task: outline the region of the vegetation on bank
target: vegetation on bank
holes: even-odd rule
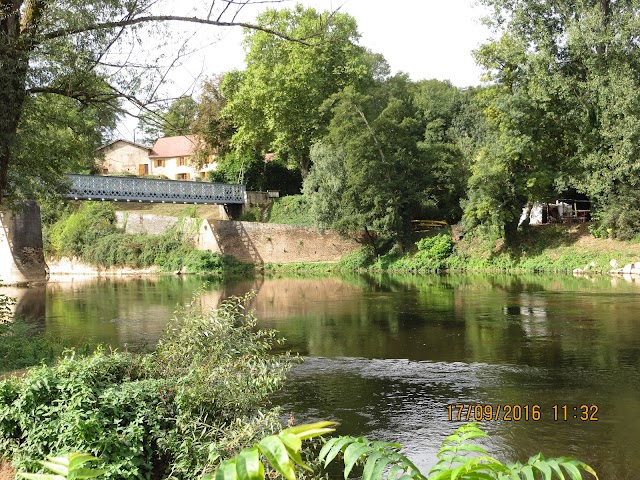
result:
[[[116,227],[115,211],[112,204],[105,202],[84,202],[76,209],[71,208],[44,229],[44,239],[46,254],[56,257],[68,256],[78,258],[87,263],[105,268],[112,267],[147,268],[155,266],[161,271],[169,272],[173,271],[218,273],[229,272],[249,272],[252,267],[231,257],[210,252],[196,250],[191,243],[189,232],[185,232],[181,220],[172,228],[160,235],[128,234],[121,231]]]
[[[278,341],[273,331],[255,330],[256,318],[244,309],[247,297],[228,300],[217,311],[205,313],[189,308],[179,312],[171,321],[155,352],[142,354],[99,350],[88,356],[70,354],[53,367],[42,366],[28,370],[21,378],[11,378],[0,382],[0,457],[11,462],[20,469],[32,471],[41,468],[35,460],[67,452],[82,451],[100,457],[107,471],[104,478],[196,478],[224,458],[253,443],[275,428],[277,415],[267,404],[268,396],[280,387],[291,360],[288,356],[275,356],[268,353]]]
[[[607,272],[611,269],[610,260],[616,260],[620,266],[640,260],[640,242],[595,238],[587,225],[545,225],[529,227],[518,235],[513,243],[506,244],[498,231],[477,232],[454,241],[450,231],[435,232],[430,236],[418,240],[411,249],[404,251],[392,246],[386,253],[377,256],[371,246],[366,245],[342,258],[339,262],[278,264],[269,264],[264,267],[265,272],[283,274],[321,274],[329,272],[376,271],[405,272],[470,271],[486,271],[571,272],[577,268],[595,272]]]

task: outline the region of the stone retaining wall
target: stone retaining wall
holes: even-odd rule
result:
[[[351,239],[346,239],[334,232],[320,232],[313,228],[276,224],[215,220],[208,220],[202,223],[197,241],[197,248],[229,255],[243,261],[259,264],[268,263],[285,263],[337,261],[343,256],[360,248],[360,244]]]
[[[41,225],[40,208],[36,202],[30,201],[25,203],[15,211],[4,209],[0,210],[0,284],[14,284],[45,281],[48,274],[47,267],[44,260]]]

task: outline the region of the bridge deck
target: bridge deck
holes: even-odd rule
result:
[[[218,204],[244,204],[246,199],[246,189],[245,185],[172,180],[166,180],[131,177],[102,176],[67,174],[66,176],[71,184],[70,192],[65,196],[70,199],[83,200],[134,201],[138,202],[163,203]]]

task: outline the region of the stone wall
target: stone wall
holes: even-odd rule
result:
[[[122,229],[129,234],[145,234],[158,235],[173,227],[179,223],[184,231],[191,232],[195,234],[198,230],[201,220],[193,218],[182,218],[171,216],[165,216],[150,214],[142,214],[125,211],[116,211],[116,223],[117,227]]]
[[[206,220],[200,228],[200,233],[197,239],[197,249],[208,250],[232,256],[240,260],[258,264],[271,263],[318,262],[325,261],[337,261],[343,256],[360,248],[360,244],[353,240],[343,238],[335,232],[320,232],[313,228],[263,223],[214,220]]]
[[[320,232],[313,228],[253,222],[244,222],[224,220],[183,218],[126,212],[117,212],[117,225],[128,233],[160,234],[180,223],[184,232],[194,236],[196,248],[229,255],[243,261],[259,264],[268,263],[282,263],[336,261],[346,254],[358,249],[360,245],[356,241],[343,238],[335,232]]]
[[[4,209],[0,211],[0,283],[7,284],[15,284],[46,281],[48,272],[43,253],[42,232],[40,210],[36,202],[25,202],[16,212]]]

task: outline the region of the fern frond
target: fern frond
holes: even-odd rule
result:
[[[341,451],[343,453],[344,461],[344,478],[347,479],[354,466],[358,464],[364,464],[362,480],[376,480],[380,479],[395,480],[399,478],[406,480],[426,480],[426,478],[410,460],[399,452],[401,446],[396,443],[377,441],[371,441],[363,437],[344,436],[332,439],[324,445],[319,455],[319,459],[325,462],[325,466],[332,462]],[[386,477],[383,473],[387,470]]]

